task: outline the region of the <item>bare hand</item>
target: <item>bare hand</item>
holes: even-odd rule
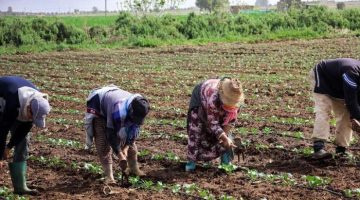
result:
[[[237,147],[230,138],[225,135],[221,138],[221,142],[223,146],[227,149],[233,148]]]
[[[232,128],[232,126],[228,125],[227,125],[223,127],[224,132],[228,134],[229,134]]]
[[[353,131],[360,133],[360,122],[358,120],[354,119],[351,120],[352,126]]]
[[[5,166],[6,162],[4,160],[0,160],[0,169],[1,169]]]
[[[122,152],[119,152],[118,158],[121,160],[126,160],[127,156],[127,155]]]

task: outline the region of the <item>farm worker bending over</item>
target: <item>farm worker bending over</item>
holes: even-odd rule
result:
[[[221,155],[221,163],[225,164],[229,164],[233,158],[232,149],[235,146],[229,134],[230,130],[236,122],[239,106],[244,100],[244,96],[241,83],[238,80],[229,78],[225,78],[221,79],[209,79],[195,86],[191,98],[187,118],[188,146],[187,156],[189,160],[185,168],[186,171],[194,171],[196,166],[196,161],[209,161],[217,158]]]
[[[337,146],[336,151],[337,155],[344,155],[346,150],[350,143],[352,135],[352,121],[355,126],[356,124],[356,120],[360,120],[359,94],[360,88],[360,61],[348,58],[339,58],[341,59],[324,60],[317,64],[310,72],[310,77],[311,83],[314,88],[313,93],[313,97],[315,104],[315,114],[316,112],[314,127],[312,136],[314,143],[313,142],[314,153],[313,157],[316,159],[322,159],[330,157],[332,155],[324,150],[324,142],[328,139],[330,131],[329,119],[332,110],[336,118],[336,137],[335,142]]]
[[[87,99],[87,112],[85,116],[85,123],[87,135],[86,140],[86,148],[90,149],[94,136],[96,149],[106,176],[106,182],[111,183],[115,182],[113,175],[112,164],[112,157],[111,148],[120,160],[120,168],[127,171],[128,174],[132,174],[140,176],[145,174],[139,169],[137,161],[137,147],[135,143],[136,138],[139,136],[140,127],[143,123],[145,118],[149,111],[149,103],[141,94],[133,94],[120,89],[117,86],[111,85],[105,87],[93,90]],[[128,164],[129,168],[126,170]]]
[[[45,127],[45,117],[49,113],[51,108],[47,99],[47,94],[42,93],[30,82],[20,77],[12,76],[7,76],[3,77],[0,77],[0,161],[8,159],[10,150],[15,147],[13,158],[13,162],[8,164],[14,189],[14,193],[22,195],[27,194],[33,195],[37,194],[37,190],[32,190],[27,187],[26,180],[26,173],[27,169],[26,160],[28,156],[28,148],[30,136],[29,132],[33,124],[38,127],[43,128]],[[11,133],[11,137],[8,144],[6,146],[7,137],[9,130]]]

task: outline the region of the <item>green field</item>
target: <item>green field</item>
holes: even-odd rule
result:
[[[240,13],[235,15],[228,13],[197,14],[193,13],[185,15],[135,15],[123,12],[116,15],[104,16],[80,16],[36,17],[0,17],[0,54],[9,54],[25,52],[37,52],[57,50],[57,51],[81,49],[88,49],[132,47],[155,47],[167,45],[193,45],[222,42],[254,42],[265,41],[341,37],[359,35],[360,27],[360,9],[333,10],[322,7],[311,7],[307,8],[290,10],[286,12]]]

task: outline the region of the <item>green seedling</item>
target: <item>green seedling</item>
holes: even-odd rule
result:
[[[151,190],[153,187],[154,186],[154,182],[150,180],[143,180],[143,183],[141,184],[141,188],[148,190]]]
[[[255,148],[258,150],[262,150],[270,148],[266,145],[264,144],[255,144]]]
[[[101,166],[95,164],[89,163],[84,163],[84,169],[92,174],[102,174],[103,172],[102,168],[101,167]]]
[[[165,154],[165,158],[170,161],[176,161],[176,162],[180,161],[180,159],[176,154],[171,152],[168,152]]]
[[[166,185],[159,181],[158,180],[155,186],[155,190],[160,191],[164,191],[162,190],[166,189]]]
[[[152,159],[157,160],[164,160],[165,158],[165,156],[161,154],[153,154],[152,157]]]
[[[295,148],[291,150],[294,152],[297,152],[295,153],[301,154],[305,156],[311,156],[314,152],[313,148],[309,147],[304,147],[306,148],[299,149]]]
[[[199,197],[206,200],[214,200],[215,198],[215,196],[208,191],[210,190],[205,189],[202,189],[198,190]]]
[[[188,139],[188,135],[186,135],[188,134],[178,133],[173,136],[174,140],[183,140]]]
[[[176,184],[171,187],[171,191],[174,193],[176,193],[180,192],[181,189],[181,185],[180,184]]]
[[[83,101],[80,99],[75,97],[62,95],[52,94],[52,98],[53,98],[63,101],[69,101],[77,103],[81,103]]]
[[[20,196],[13,194],[7,187],[3,186],[1,187],[0,188],[0,199],[4,198],[4,200],[26,200],[30,199],[28,197]]]
[[[299,132],[295,132],[293,135],[295,138],[300,139],[304,139],[305,137],[303,133],[304,132],[297,131]]]
[[[265,135],[269,135],[273,132],[271,128],[267,127],[266,126],[263,130],[263,134]]]
[[[236,198],[228,195],[226,194],[224,194],[220,196],[220,200],[236,200]],[[241,197],[242,198],[237,198],[240,200],[244,199]]]
[[[303,177],[305,180],[308,186],[313,187],[317,187],[324,186],[330,183],[331,180],[329,178],[325,177],[324,178],[317,176],[305,175],[307,176],[303,176]]]
[[[358,189],[347,189],[343,191],[345,196],[348,198],[352,198],[357,197],[355,198],[360,198],[360,188],[356,188]]]
[[[134,187],[140,187],[141,185],[141,181],[140,177],[136,176],[132,176],[130,177],[129,178],[129,183]]]
[[[151,153],[149,150],[145,149],[143,150],[141,150],[138,154],[139,157],[144,157],[150,155]]]
[[[185,191],[185,193],[190,194],[191,194],[195,191],[198,190],[198,186],[194,183],[190,184],[184,184],[183,187]]]
[[[218,168],[225,171],[227,174],[230,174],[234,172],[238,167],[235,165],[231,163],[229,164],[220,164]]]
[[[264,180],[268,182],[274,183],[278,181],[281,181],[282,184],[287,185],[294,185],[296,184],[296,180],[293,178],[292,174],[288,173],[274,174],[266,174],[262,172],[258,172],[257,170],[253,169],[247,169],[247,175],[250,179],[253,182],[259,180],[259,179]]]

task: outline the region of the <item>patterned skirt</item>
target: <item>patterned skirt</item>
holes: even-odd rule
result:
[[[217,158],[227,150],[220,144],[218,139],[211,134],[209,129],[205,120],[202,120],[206,117],[201,117],[204,113],[201,107],[196,107],[198,108],[194,108],[188,112],[188,125],[187,129],[188,135],[188,141],[187,154],[188,160],[193,161],[209,161]]]

